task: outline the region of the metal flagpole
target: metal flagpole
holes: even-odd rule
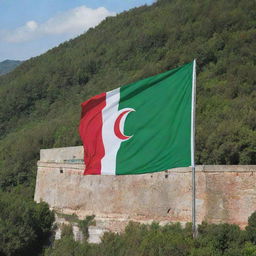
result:
[[[193,64],[193,68],[192,87],[192,101],[191,120],[191,156],[192,176],[192,229],[194,239],[197,235],[196,218],[196,192],[195,173],[195,117],[196,97],[196,59],[194,59]]]

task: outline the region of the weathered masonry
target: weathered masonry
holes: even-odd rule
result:
[[[42,200],[48,203],[50,207],[60,213],[69,214],[75,213],[81,218],[92,214],[96,215],[97,226],[103,230],[122,231],[129,221],[135,221],[143,223],[149,223],[154,220],[161,223],[174,222],[191,222],[191,168],[179,168],[157,173],[129,176],[83,176],[84,165],[82,160],[83,156],[83,147],[69,147],[67,148],[45,149],[40,151],[40,160],[38,164],[38,168],[35,195],[36,202]],[[250,165],[237,166],[221,165],[213,165],[209,166],[196,166],[196,177],[197,191],[196,195],[197,215],[197,222],[201,224],[203,220],[214,223],[226,222],[238,224],[243,228],[247,223],[247,219],[256,209],[256,166]]]

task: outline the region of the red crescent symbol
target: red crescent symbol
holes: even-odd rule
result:
[[[127,136],[122,133],[120,129],[120,123],[123,117],[129,113],[130,112],[135,110],[131,109],[128,109],[130,110],[126,110],[119,115],[116,120],[114,126],[114,132],[117,137],[122,140],[126,140],[130,138],[131,137],[133,136]]]

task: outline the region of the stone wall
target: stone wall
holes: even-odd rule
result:
[[[36,182],[35,199],[38,202],[42,200],[48,203],[52,209],[65,214],[76,214],[81,218],[92,214],[96,215],[97,228],[104,230],[122,231],[129,221],[137,221],[143,223],[149,223],[154,220],[163,224],[169,222],[179,222],[183,223],[191,221],[191,168],[179,168],[157,173],[150,174],[123,176],[83,176],[84,165],[82,160],[83,156],[83,147],[64,148],[41,150]],[[196,196],[197,222],[200,223],[204,220],[213,223],[225,222],[238,224],[243,228],[247,223],[247,219],[256,209],[256,166],[245,165],[241,166],[214,165],[210,166],[196,166],[196,179],[197,189]]]

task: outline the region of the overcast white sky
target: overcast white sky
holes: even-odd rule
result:
[[[0,0],[0,62],[6,59],[23,60],[41,54],[60,43],[75,37],[86,31],[91,27],[95,27],[97,25],[108,16],[115,16],[116,14],[128,9],[145,4],[152,4],[155,0],[66,0]]]

